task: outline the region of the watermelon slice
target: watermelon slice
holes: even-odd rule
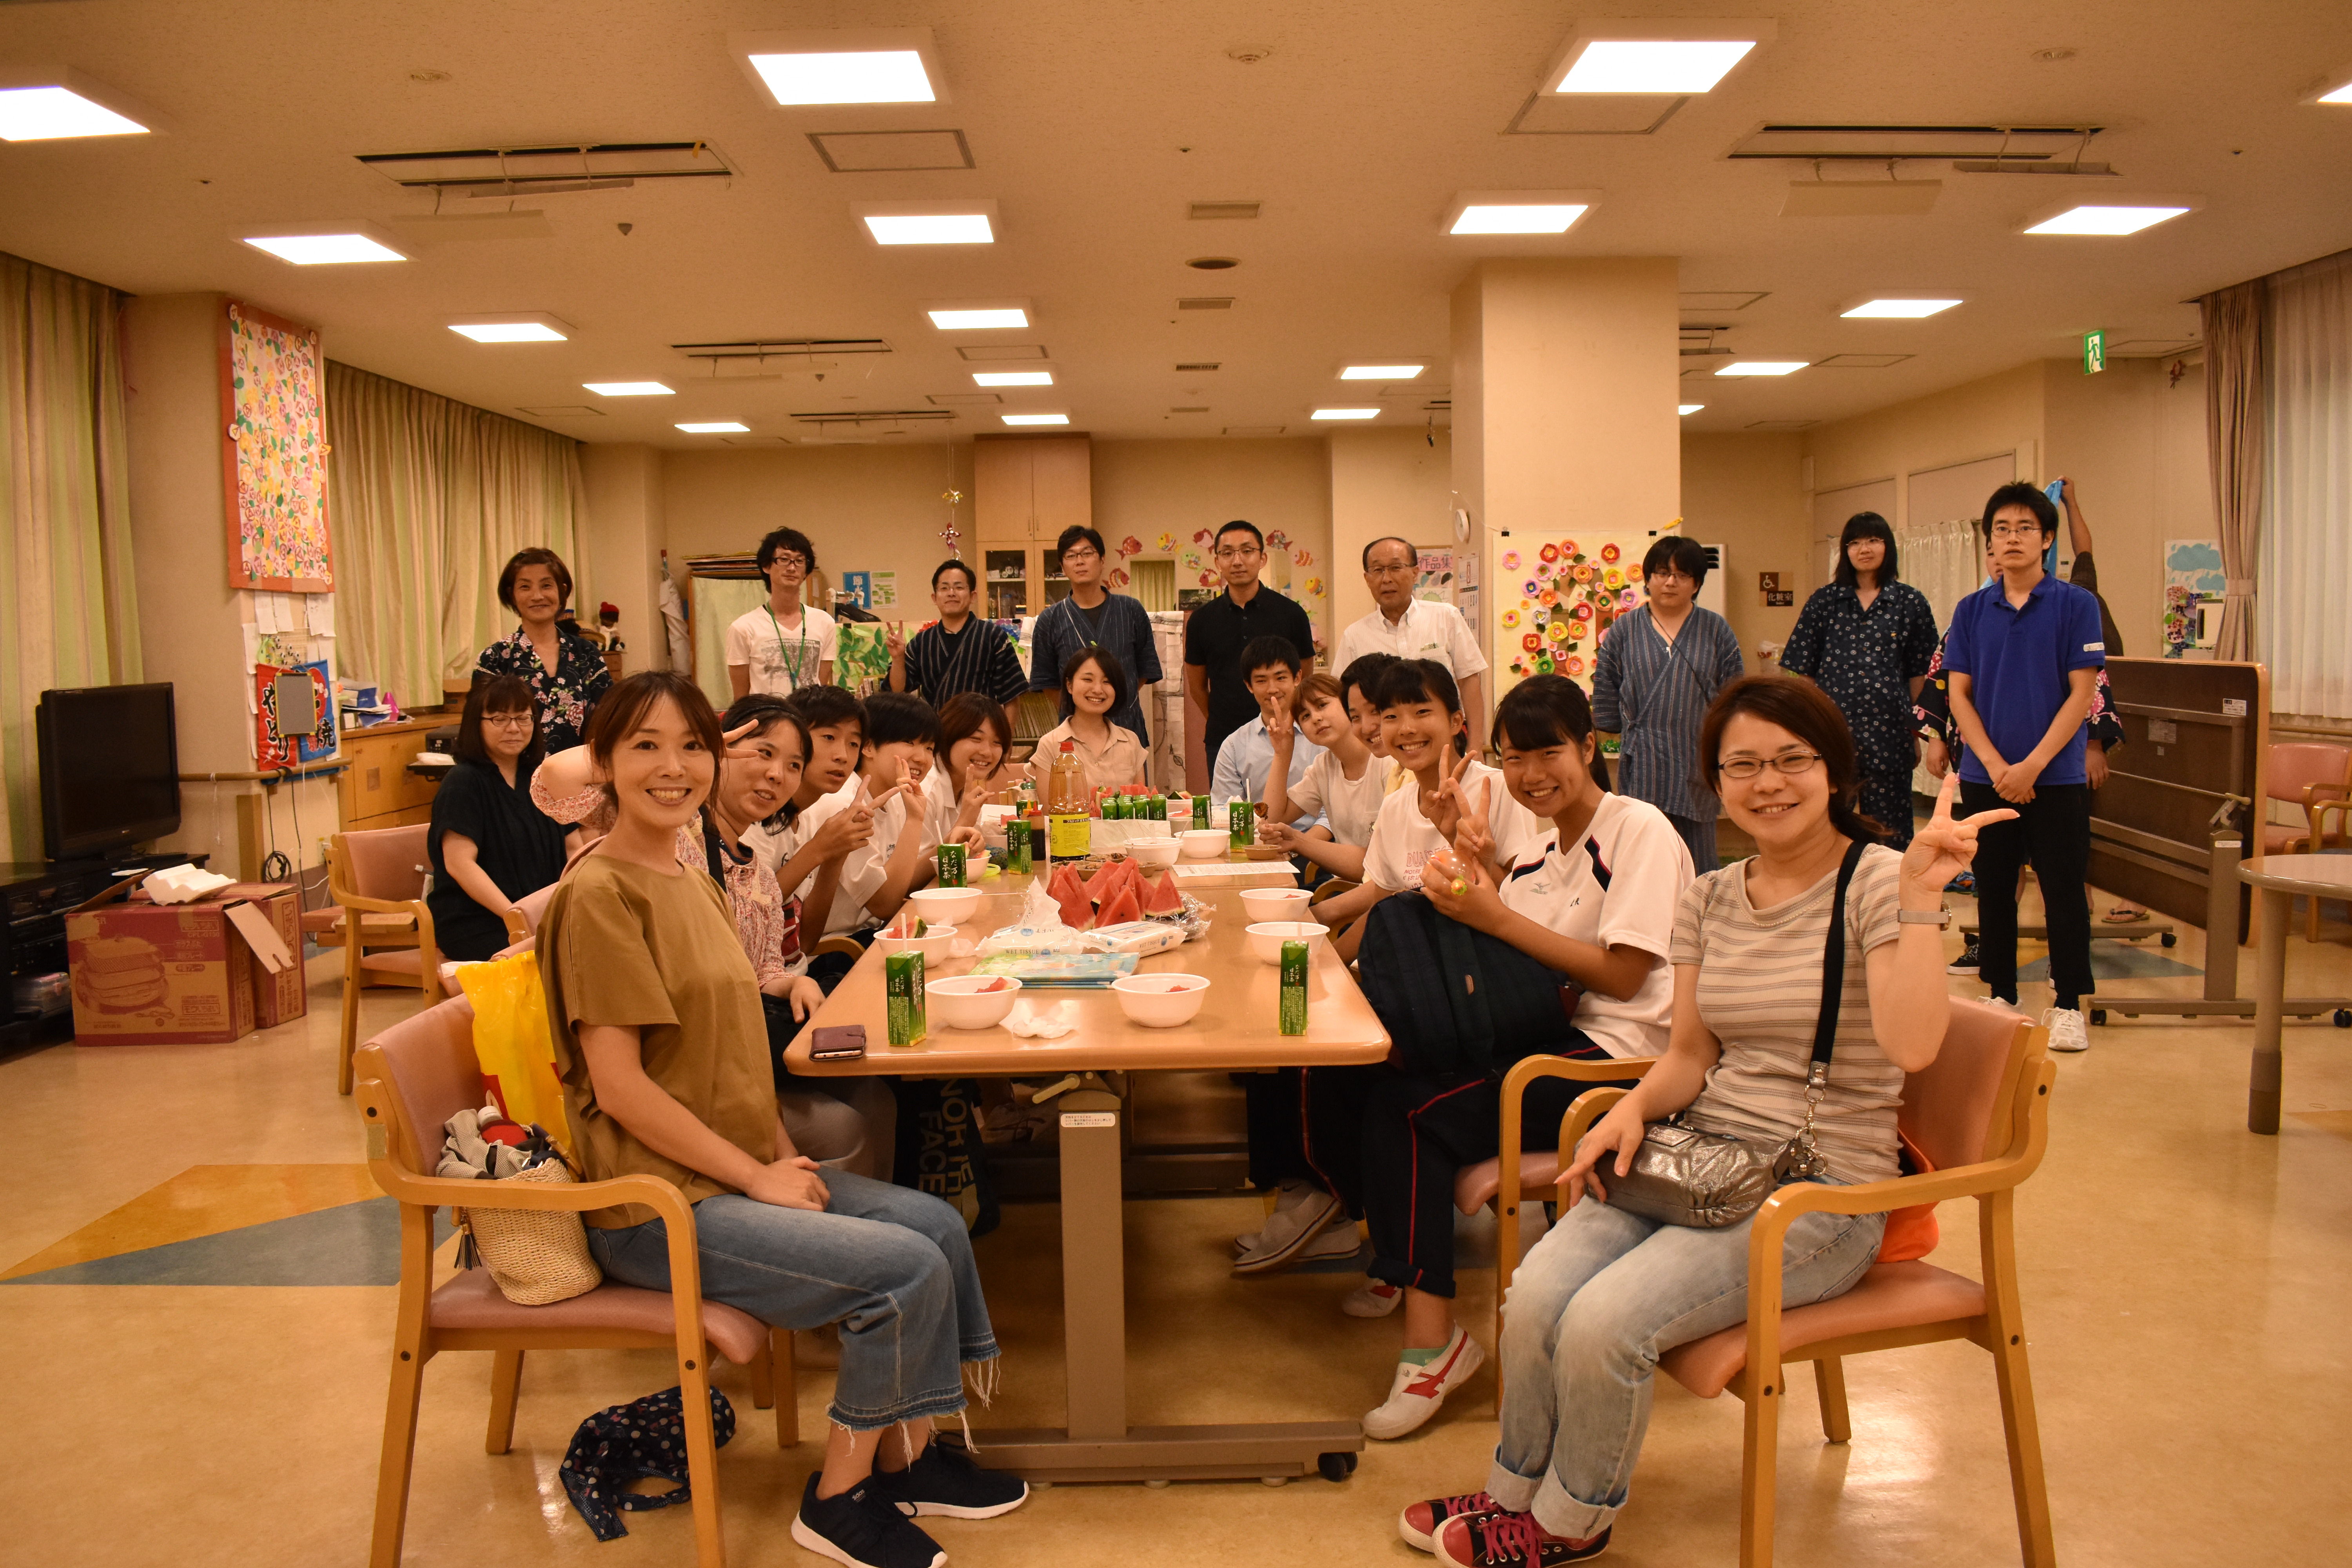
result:
[[[1090,926],[1094,918],[1093,906],[1074,875],[1067,885],[1052,891],[1064,922],[1075,930],[1084,931]]]
[[[1124,870],[1131,867],[1132,862],[1124,858],[1115,858],[1107,862],[1084,886],[1087,896],[1097,902],[1102,901],[1113,893],[1120,883]]]
[[[1157,882],[1150,885],[1142,905],[1144,912],[1148,914],[1175,913],[1181,909],[1181,900],[1174,883],[1172,868],[1164,871]]]
[[[1048,886],[1048,895],[1058,901],[1067,897],[1075,896],[1082,899],[1086,897],[1084,886],[1073,868],[1068,864],[1058,864],[1054,867]]]
[[[1098,917],[1098,923],[1106,927],[1139,920],[1141,913],[1137,889],[1131,886],[1122,886],[1103,907]]]

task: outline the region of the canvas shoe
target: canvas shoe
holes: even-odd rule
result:
[[[1979,972],[1980,953],[1979,940],[1975,934],[1965,936],[1963,952],[1947,966],[1947,973],[1974,975]]]
[[[1017,1476],[981,1468],[961,1446],[935,1438],[903,1471],[877,1471],[868,1484],[873,1494],[908,1517],[940,1516],[972,1520],[995,1518],[1020,1506],[1029,1497],[1027,1484]]]
[[[1399,1360],[1388,1400],[1362,1418],[1366,1436],[1384,1440],[1400,1437],[1418,1428],[1439,1410],[1446,1394],[1467,1381],[1485,1363],[1485,1351],[1456,1324],[1444,1349],[1426,1365]]]
[[[1436,1555],[1452,1568],[1554,1568],[1593,1559],[1606,1552],[1612,1530],[1605,1528],[1591,1539],[1577,1541],[1549,1534],[1528,1513],[1496,1512],[1450,1519],[1436,1535]]]
[[[1403,1289],[1383,1281],[1369,1279],[1342,1300],[1341,1309],[1347,1315],[1361,1318],[1379,1318],[1387,1316],[1397,1309],[1403,1298]]]
[[[2090,1046],[2084,1015],[2079,1009],[2053,1007],[2042,1014],[2041,1023],[2047,1031],[2047,1048],[2052,1051],[2075,1053],[2087,1050]]]
[[[1301,1179],[1292,1178],[1282,1181],[1277,1187],[1276,1204],[1268,1217],[1270,1224],[1273,1216],[1293,1209],[1322,1191],[1318,1185]],[[1263,1229],[1234,1237],[1234,1253],[1237,1258],[1258,1247]]]
[[[1398,1523],[1399,1536],[1408,1544],[1425,1552],[1436,1552],[1435,1537],[1445,1524],[1455,1518],[1471,1517],[1501,1511],[1501,1507],[1484,1489],[1475,1492],[1423,1500],[1408,1505],[1400,1514]]]
[[[1294,1264],[1337,1258],[1352,1258],[1362,1249],[1362,1241],[1356,1226],[1342,1221],[1328,1226],[1293,1259]],[[1234,1256],[1238,1258],[1245,1256],[1256,1247],[1260,1239],[1258,1235],[1235,1238]]]
[[[1242,1255],[1233,1267],[1236,1276],[1275,1271],[1301,1260],[1309,1245],[1336,1222],[1345,1228],[1349,1254],[1355,1250],[1353,1227],[1347,1225],[1344,1208],[1337,1197],[1318,1188],[1309,1190],[1308,1195],[1286,1210],[1278,1206],[1258,1237],[1257,1246]]]
[[[789,1530],[794,1542],[805,1549],[851,1568],[942,1568],[947,1555],[929,1536],[877,1494],[872,1480],[830,1498],[817,1497],[818,1475],[813,1473],[806,1482],[803,1502]]]

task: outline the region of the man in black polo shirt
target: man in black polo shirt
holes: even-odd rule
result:
[[[1204,754],[1212,766],[1225,738],[1258,715],[1258,703],[1249,691],[1239,658],[1244,646],[1258,636],[1286,637],[1297,650],[1302,663],[1311,667],[1315,655],[1312,625],[1305,610],[1288,596],[1265,589],[1258,577],[1265,559],[1264,536],[1253,523],[1239,520],[1224,523],[1215,536],[1213,552],[1226,592],[1193,611],[1185,622],[1184,679],[1187,694],[1205,711]]]

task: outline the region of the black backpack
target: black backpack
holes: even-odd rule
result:
[[[1525,1056],[1566,1047],[1580,991],[1573,982],[1506,942],[1460,924],[1440,912],[1416,889],[1385,898],[1369,912],[1358,955],[1359,984],[1392,1039],[1391,1061],[1409,1072],[1428,1075],[1501,1072]]]

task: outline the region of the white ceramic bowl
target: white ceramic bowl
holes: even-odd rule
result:
[[[918,916],[931,924],[959,925],[977,912],[984,894],[981,889],[969,887],[961,889],[925,889],[909,893],[908,902]]]
[[[1155,871],[1165,869],[1172,866],[1179,857],[1181,845],[1173,837],[1161,836],[1154,837],[1139,837],[1129,840],[1121,848],[1143,867]]]
[[[950,946],[957,932],[957,927],[929,924],[921,937],[894,936],[878,932],[874,942],[887,954],[913,952],[921,952],[927,967],[942,962],[950,956]]]
[[[1003,1020],[1018,999],[1022,984],[1013,977],[997,975],[961,975],[929,982],[926,986],[929,1020],[951,1028],[975,1030],[993,1027]],[[992,985],[998,988],[984,991],[981,988]]]
[[[1240,897],[1247,921],[1254,922],[1300,921],[1309,919],[1307,913],[1311,897],[1307,890],[1293,888],[1260,888],[1242,890]]]
[[[1231,847],[1231,837],[1228,830],[1223,828],[1189,829],[1178,836],[1183,858],[1189,859],[1203,859],[1223,857]]]
[[[1281,949],[1286,942],[1302,941],[1308,944],[1310,963],[1316,959],[1318,945],[1328,942],[1329,932],[1318,921],[1305,921],[1259,922],[1247,925],[1245,931],[1253,952],[1261,962],[1271,965],[1281,963]]]
[[[1110,984],[1124,1014],[1130,1021],[1150,1027],[1174,1027],[1189,1022],[1199,1013],[1211,982],[1203,977],[1184,973],[1154,973],[1122,976]]]

